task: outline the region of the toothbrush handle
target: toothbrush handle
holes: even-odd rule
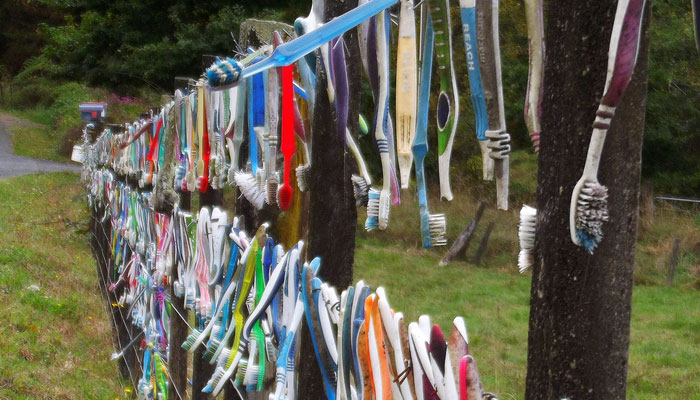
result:
[[[239,80],[248,77],[272,67],[290,65],[302,57],[358,25],[370,17],[375,15],[395,4],[398,0],[374,0],[351,10],[340,16],[335,18],[316,29],[278,47],[270,56],[263,60],[242,69]]]
[[[597,174],[606,136],[608,130],[615,111],[615,107],[610,107],[606,106],[601,103],[596,112],[596,118],[593,124],[593,130],[588,150],[583,175],[583,179],[591,181],[597,181]]]
[[[290,177],[291,161],[292,157],[295,152],[295,145],[293,129],[294,121],[293,116],[294,112],[293,105],[293,98],[294,94],[293,89],[293,65],[282,67],[282,132],[281,151],[284,157],[284,184],[288,185],[290,181]]]

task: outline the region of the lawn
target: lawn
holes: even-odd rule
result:
[[[95,263],[90,250],[87,233],[88,214],[85,205],[85,198],[77,174],[55,173],[19,177],[0,180],[0,311],[4,320],[0,327],[0,398],[43,399],[115,399],[121,392],[116,363],[109,361],[113,350],[111,329],[97,284]]]
[[[85,398],[113,399],[124,394],[117,377],[117,365],[108,360],[113,350],[109,322],[97,286],[95,264],[89,249],[85,200],[77,175],[67,174],[43,174],[0,180],[0,297],[6,322],[0,325],[0,346],[6,356],[0,359],[0,398]],[[403,206],[392,209],[392,223],[388,231],[368,233],[358,228],[355,279],[363,279],[374,287],[384,285],[393,308],[402,311],[410,321],[425,313],[446,329],[455,315],[464,315],[469,330],[471,349],[476,358],[487,389],[499,394],[501,399],[520,399],[524,397],[528,319],[530,274],[519,275],[515,264],[517,211],[499,212],[488,207],[466,258],[471,259],[487,223],[492,220],[496,225],[480,267],[460,259],[443,268],[436,264],[446,249],[420,249],[416,205],[412,195],[406,193]],[[637,281],[633,301],[628,397],[633,399],[700,398],[700,297],[697,290],[697,221],[687,213],[661,208],[656,210],[654,223],[643,229],[639,242]],[[450,204],[439,203],[434,192],[430,208],[434,212],[447,212],[450,217],[448,235],[452,240],[475,213],[476,203],[468,198],[459,196]],[[675,287],[664,287],[662,270],[668,259],[669,242],[678,234],[684,235]],[[39,291],[29,289],[30,285],[38,285]],[[365,218],[361,210],[359,221]]]

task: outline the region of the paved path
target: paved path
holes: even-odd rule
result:
[[[80,165],[72,163],[65,163],[27,157],[14,155],[12,152],[12,142],[9,133],[9,127],[0,121],[0,178],[4,178],[43,172],[52,172],[65,171],[80,172],[82,168]]]

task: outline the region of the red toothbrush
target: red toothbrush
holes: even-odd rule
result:
[[[282,67],[282,110],[281,139],[281,149],[284,159],[284,168],[283,185],[279,188],[278,195],[278,202],[280,209],[284,211],[288,209],[291,203],[293,191],[290,182],[291,159],[295,152],[294,123],[294,109],[293,105],[294,101],[293,76],[293,65]]]

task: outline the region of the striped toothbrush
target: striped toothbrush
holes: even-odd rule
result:
[[[488,139],[485,135],[485,132],[488,128],[488,119],[481,78],[477,40],[476,11],[475,12],[476,0],[460,0],[462,27],[465,46],[467,67],[470,87],[471,99],[474,111],[476,123],[476,136],[481,149],[483,178],[485,180],[493,180],[494,160],[489,156]]]
[[[525,6],[528,34],[529,56],[529,71],[525,105],[524,107],[525,121],[528,128],[535,152],[539,152],[540,119],[541,111],[541,100],[543,87],[542,83],[543,77],[543,67],[545,48],[544,39],[543,16],[543,11],[542,0],[525,0]]]
[[[418,116],[415,136],[412,148],[415,161],[416,181],[421,219],[421,231],[423,247],[428,248],[434,246],[446,245],[446,220],[444,214],[429,214],[427,193],[424,169],[424,161],[428,151],[427,134],[427,124],[430,90],[430,80],[432,69],[434,35],[430,15],[425,19],[426,29],[422,40],[423,44],[423,51],[419,100],[418,105]]]
[[[415,16],[413,0],[401,0],[396,71],[396,113],[397,153],[401,184],[402,189],[408,188],[411,166],[413,159],[411,148],[416,132],[417,92],[417,66],[416,43]]]
[[[495,174],[497,190],[497,207],[502,210],[508,210],[510,136],[506,130],[501,71],[500,54],[498,30],[498,0],[478,0],[476,4],[477,20],[477,42],[479,53],[480,69],[488,118],[488,128],[485,133],[489,141],[488,145],[490,157],[495,160]]]
[[[383,175],[383,186],[379,196],[376,200],[370,194],[367,219],[365,227],[368,231],[377,227],[384,231],[388,226],[391,203],[393,170],[390,152],[390,134],[388,123],[389,108],[388,85],[389,72],[388,57],[389,15],[383,10],[377,17],[377,55],[379,78],[379,94],[377,98],[377,116],[375,122],[375,136],[380,155]]]
[[[429,11],[435,33],[435,51],[437,55],[438,67],[438,75],[440,79],[440,91],[437,106],[438,154],[441,199],[442,198],[450,202],[453,198],[450,182],[450,158],[459,115],[459,103],[457,85],[451,53],[452,53],[451,32],[449,0],[428,0]]]
[[[607,74],[604,93],[597,110],[583,174],[575,186],[572,195],[570,209],[570,234],[574,244],[584,246],[591,255],[602,238],[602,224],[608,220],[607,195],[607,188],[598,182],[597,174],[605,138],[619,100],[624,93],[632,77],[638,54],[642,19],[646,0],[619,0],[609,48]]]

